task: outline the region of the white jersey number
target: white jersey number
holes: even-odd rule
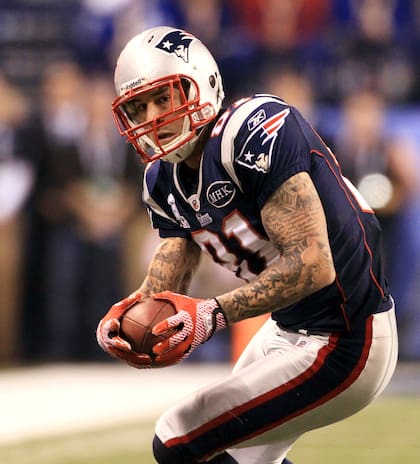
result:
[[[221,232],[223,239],[228,240],[233,238],[237,241],[243,251],[242,256],[236,256],[236,255],[228,250],[218,234],[207,230],[203,230],[193,233],[193,238],[203,251],[210,255],[214,260],[235,273],[236,276],[248,281],[252,280],[258,275],[250,270],[250,263],[244,256],[253,256],[257,259],[264,259],[265,265],[269,264],[277,258],[278,252],[272,244],[267,240],[263,238],[255,231],[244,217],[237,210],[234,213],[227,217],[223,223]]]

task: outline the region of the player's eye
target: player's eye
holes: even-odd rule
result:
[[[147,104],[135,100],[133,101],[127,102],[124,106],[125,110],[130,118],[132,119],[136,118],[147,110]]]
[[[169,104],[171,99],[171,97],[169,93],[167,93],[159,96],[156,103],[159,105],[165,106]]]

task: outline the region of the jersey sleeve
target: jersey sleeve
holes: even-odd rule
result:
[[[297,173],[310,170],[310,150],[306,139],[302,131],[299,122],[302,118],[295,108],[289,106],[279,99],[269,96],[258,96],[238,108],[227,122],[223,136],[225,140],[222,158],[226,168],[245,195],[257,201],[258,206],[262,208],[269,196],[286,180]],[[227,141],[234,140],[229,148]]]
[[[157,181],[158,176],[166,175],[160,167],[160,161],[148,165],[144,174],[142,199],[150,218],[152,227],[158,229],[160,238],[176,237],[189,238],[190,236],[189,232],[180,227],[178,223],[173,216],[173,212],[170,208],[170,201],[165,200],[165,195]],[[160,184],[165,186],[165,181]]]

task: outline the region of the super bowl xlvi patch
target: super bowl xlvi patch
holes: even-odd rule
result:
[[[233,199],[235,195],[236,191],[234,184],[230,181],[214,181],[207,189],[206,195],[209,203],[213,206],[217,208],[222,208],[230,203]]]
[[[187,63],[189,62],[189,48],[191,43],[194,38],[193,36],[181,30],[178,30],[167,33],[155,47],[165,52],[170,54],[174,54],[181,59]]]
[[[287,108],[265,120],[263,119],[263,115],[258,113],[248,121],[248,128],[255,127],[250,133],[236,161],[240,165],[256,171],[265,173],[269,170],[271,162],[271,158],[274,142],[276,140],[279,131],[284,124],[287,117],[291,110]],[[260,119],[262,121],[258,124],[254,123]],[[250,124],[252,119],[252,124]]]

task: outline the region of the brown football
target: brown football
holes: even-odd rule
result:
[[[152,350],[152,346],[166,338],[162,336],[156,336],[152,334],[152,328],[159,322],[171,316],[176,314],[176,310],[168,301],[156,300],[152,298],[146,298],[132,306],[122,317],[120,323],[120,335],[131,344],[133,351],[150,355],[153,360],[155,356]]]

